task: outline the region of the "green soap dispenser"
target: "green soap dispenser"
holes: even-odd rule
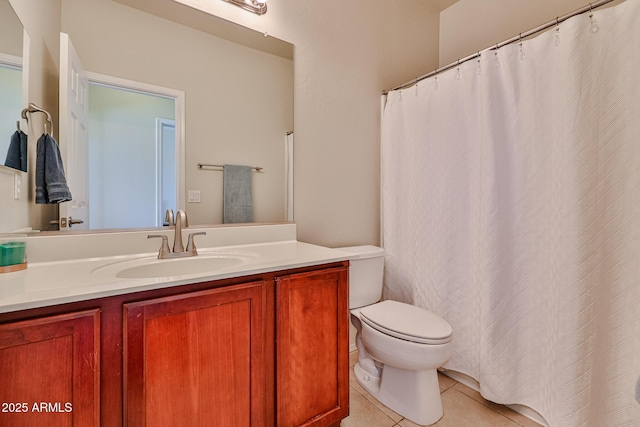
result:
[[[22,234],[5,234],[0,236],[0,273],[7,273],[27,269],[27,264],[26,250],[27,244],[26,239],[26,235]]]

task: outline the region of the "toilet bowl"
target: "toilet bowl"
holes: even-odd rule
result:
[[[358,382],[365,390],[382,403],[399,414],[420,425],[430,425],[438,421],[443,414],[437,371],[452,355],[452,328],[448,323],[435,314],[419,307],[395,301],[381,301],[384,250],[373,246],[338,248],[359,255],[351,263],[349,276],[351,321],[356,329],[356,345],[359,351],[358,361],[353,370]]]

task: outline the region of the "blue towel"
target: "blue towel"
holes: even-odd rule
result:
[[[27,135],[19,130],[12,135],[4,166],[27,172]]]
[[[63,165],[59,149],[56,140],[48,134],[43,134],[39,139],[37,143],[36,172],[36,204],[55,204],[72,200],[71,194],[65,178]]]
[[[223,165],[223,223],[248,223],[253,222],[252,180],[252,167],[248,166],[232,165]]]

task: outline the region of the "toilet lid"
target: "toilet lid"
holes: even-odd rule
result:
[[[452,329],[448,323],[434,313],[419,307],[395,301],[388,300],[360,309],[360,318],[370,326],[386,334],[409,341],[427,344],[441,344],[451,341]]]

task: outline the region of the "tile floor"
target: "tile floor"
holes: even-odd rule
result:
[[[439,381],[444,411],[444,416],[433,426],[444,427],[539,427],[541,426],[526,417],[504,406],[486,400],[476,391],[444,375],[439,374]],[[353,374],[353,367],[357,360],[357,351],[350,354],[351,363],[350,378],[350,416],[342,421],[341,427],[413,427],[417,425],[379,403],[358,384]]]

